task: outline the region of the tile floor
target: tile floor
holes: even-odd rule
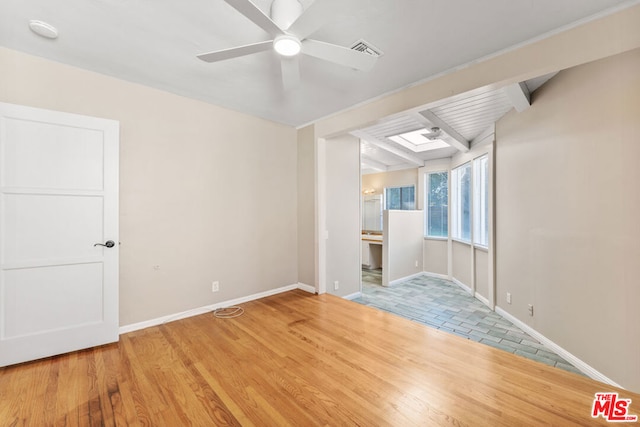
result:
[[[450,281],[426,276],[412,279],[392,287],[381,287],[381,270],[372,270],[362,269],[363,286],[362,296],[352,301],[387,311],[441,330],[550,365],[569,371],[582,374],[578,369],[495,312]]]

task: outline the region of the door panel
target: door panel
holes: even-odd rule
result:
[[[12,304],[7,304],[5,316],[6,327],[4,331],[4,338],[8,339],[44,333],[96,323],[103,321],[102,296],[104,289],[102,263],[89,263],[70,266],[59,266],[15,269],[4,271],[4,296]],[[78,281],[77,277],[82,277],[83,281]]]
[[[118,241],[118,123],[108,120],[0,103],[0,366],[18,363],[111,342],[118,341],[118,244],[111,248],[94,245],[109,240]]]
[[[4,185],[26,188],[103,190],[103,169],[104,133],[98,129],[80,128],[63,124],[41,122],[19,118],[7,117],[3,122],[5,155],[2,167],[4,171]]]
[[[99,248],[92,245],[103,240],[103,227],[102,219],[103,205],[102,197],[87,196],[25,194],[5,194],[4,199],[5,214],[2,228],[5,232],[4,236],[3,264],[10,264],[17,262],[48,262],[76,257],[89,257],[103,254]]]

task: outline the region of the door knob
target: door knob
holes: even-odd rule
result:
[[[94,248],[96,246],[101,246],[105,247],[110,248],[114,247],[115,245],[114,241],[110,240],[109,240],[104,243],[105,244],[99,243],[94,244]]]

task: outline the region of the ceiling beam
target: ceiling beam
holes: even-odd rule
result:
[[[400,158],[404,161],[415,165],[419,167],[424,167],[424,161],[418,157],[408,153],[394,146],[387,142],[371,136],[364,132],[359,130],[350,132],[352,135],[361,139],[371,144],[376,146],[381,149],[386,151],[395,156]]]
[[[504,90],[511,103],[519,113],[527,109],[531,106],[530,97],[530,93],[525,83],[521,82],[519,83],[514,83],[510,85],[504,87]]]
[[[446,134],[451,138],[442,139],[461,152],[468,152],[470,148],[470,142],[467,140],[454,129],[436,115],[431,110],[424,110],[414,114],[414,117],[422,123],[426,127],[437,126]]]
[[[371,169],[377,170],[381,172],[385,172],[388,171],[388,166],[365,155],[361,154],[361,164],[366,166]]]
[[[471,145],[474,146],[486,143],[493,142],[495,139],[495,122],[486,129],[480,133],[477,137],[472,140]]]

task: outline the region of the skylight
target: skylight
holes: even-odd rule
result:
[[[389,139],[417,153],[443,148],[449,147],[450,145],[441,139],[430,139],[423,135],[427,135],[432,132],[426,128],[422,128],[417,130],[396,135],[388,136]]]

